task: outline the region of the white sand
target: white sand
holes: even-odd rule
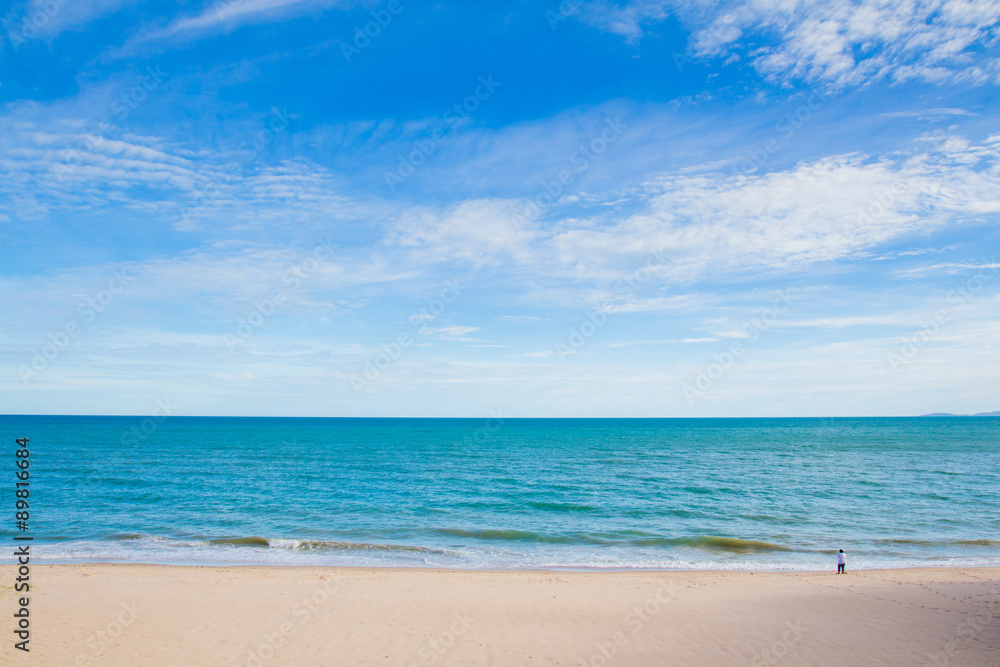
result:
[[[501,572],[432,570],[236,567],[216,568],[101,564],[32,567],[31,656],[13,650],[14,567],[0,566],[4,642],[0,664],[65,665],[526,665],[906,665],[1000,665],[1000,568],[932,569],[830,573],[653,572],[629,573]]]

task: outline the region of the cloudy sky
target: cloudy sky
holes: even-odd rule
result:
[[[536,1],[466,2],[32,0],[13,3],[0,18],[0,275],[3,293],[0,400],[5,413],[376,416],[771,416],[888,415],[995,410],[1000,354],[1000,5],[993,0]]]

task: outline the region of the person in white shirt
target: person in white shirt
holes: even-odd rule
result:
[[[846,555],[841,548],[838,555],[838,565],[837,574],[846,573]]]

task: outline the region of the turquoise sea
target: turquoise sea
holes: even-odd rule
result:
[[[7,441],[7,514],[0,537],[9,543],[13,533],[14,438],[30,437],[33,555],[47,562],[110,561],[205,564],[259,563],[518,569],[522,568],[813,569],[835,569],[835,551],[845,548],[851,569],[951,565],[1000,565],[1000,418],[592,419],[366,419],[132,417],[2,416],[0,433]]]

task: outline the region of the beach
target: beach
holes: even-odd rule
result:
[[[1000,650],[1000,568],[932,568],[831,572],[635,571],[631,572],[491,571],[403,568],[213,567],[128,564],[33,565],[31,572],[31,665],[247,665],[643,665],[996,665]],[[14,566],[1,566],[3,609],[14,609]],[[14,652],[10,639],[2,650],[9,659]]]

